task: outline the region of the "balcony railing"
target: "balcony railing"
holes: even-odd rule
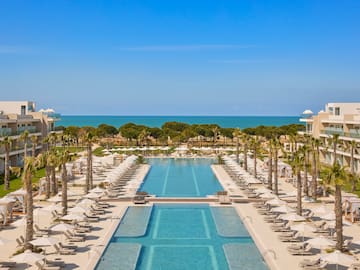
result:
[[[8,136],[12,134],[12,132],[11,128],[0,128],[0,137],[3,137]]]
[[[347,137],[356,138],[360,138],[360,130],[350,130],[350,131],[349,133],[345,133],[346,138]]]
[[[22,127],[18,127],[17,134],[18,135],[22,134],[26,129],[29,133],[36,133],[37,131],[36,127],[34,126],[26,126]]]
[[[321,133],[329,135],[332,135],[337,134],[341,136],[344,136],[344,132],[343,129],[339,128],[326,128],[326,129],[321,131]]]

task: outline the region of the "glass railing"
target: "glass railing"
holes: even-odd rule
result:
[[[321,131],[321,133],[329,135],[337,134],[341,136],[344,136],[344,132],[343,129],[332,128],[328,128],[326,129]]]
[[[348,132],[350,133],[345,133],[346,138],[347,137],[356,138],[360,138],[360,132]]]
[[[29,133],[36,133],[37,131],[36,127],[34,126],[26,126],[22,127],[18,127],[17,134],[18,135],[22,134],[26,129]]]
[[[61,116],[61,114],[57,113],[46,113],[49,118],[52,118],[56,120],[60,120]]]
[[[12,134],[12,132],[11,128],[0,128],[0,137],[8,136]]]

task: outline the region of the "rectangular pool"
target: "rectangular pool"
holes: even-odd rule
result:
[[[97,270],[113,269],[132,270],[202,270],[206,269],[223,270],[264,270],[268,269],[260,253],[233,207],[211,207],[206,204],[156,204],[152,206],[133,206],[128,208],[97,266]]]
[[[213,195],[218,191],[223,190],[223,188],[213,173],[210,166],[214,160],[212,159],[198,158],[194,159],[180,158],[172,159],[174,158],[155,158],[151,159],[146,159],[151,166],[151,169],[140,189],[140,191],[145,191],[159,197],[206,197],[206,195]]]

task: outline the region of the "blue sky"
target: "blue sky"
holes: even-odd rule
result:
[[[63,114],[155,115],[297,115],[307,108],[318,111],[328,102],[360,102],[360,1],[316,0],[227,0],[119,0],[115,1],[69,0],[22,0],[1,0],[0,5],[0,87],[2,100],[35,100],[38,108],[51,107]]]

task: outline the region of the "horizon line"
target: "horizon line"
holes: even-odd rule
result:
[[[168,115],[157,114],[151,115],[125,115],[105,114],[61,114],[60,112],[61,116],[108,116],[129,117],[300,117],[302,116],[298,115],[255,115],[257,114],[251,115],[220,115],[222,114],[216,115],[184,115],[180,114]]]

